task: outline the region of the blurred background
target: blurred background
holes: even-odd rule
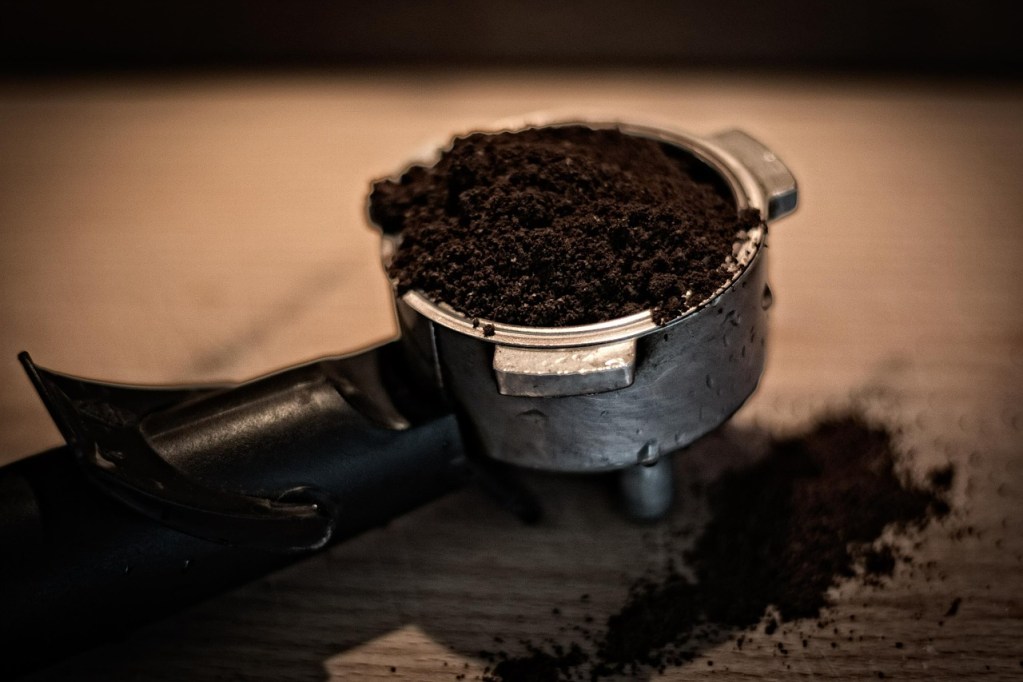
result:
[[[540,0],[446,1],[385,0],[369,3],[246,1],[135,3],[119,0],[87,3],[55,2],[21,3],[4,8],[0,32],[0,54],[6,71],[16,74],[112,69],[242,68],[508,65],[538,67],[567,66],[653,66],[687,68],[859,70],[937,74],[1016,75],[1023,64],[1017,9],[1011,3],[956,0],[914,1],[818,2],[799,0],[753,3],[740,0],[691,1],[651,0],[623,3],[610,0],[546,2]]]

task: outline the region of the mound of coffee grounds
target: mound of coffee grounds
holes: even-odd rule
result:
[[[718,642],[766,622],[765,633],[769,635],[783,623],[800,619],[815,619],[820,628],[828,624],[821,620],[821,610],[830,605],[828,590],[842,580],[857,579],[868,584],[894,572],[897,562],[907,560],[880,540],[886,528],[898,532],[921,527],[951,511],[946,498],[954,476],[951,467],[932,472],[926,483],[914,482],[901,472],[891,433],[853,414],[825,419],[800,437],[774,440],[767,455],[752,467],[724,475],[707,491],[711,518],[693,548],[680,557],[696,580],[688,579],[673,562],[662,577],[637,579],[623,608],[609,617],[588,653],[581,655],[577,644],[570,658],[534,648],[521,659],[498,654],[488,680],[499,682],[526,680],[517,671],[529,669],[532,679],[569,680],[632,674],[640,665],[659,669],[691,661],[696,640]],[[566,643],[549,642],[553,652],[568,650]],[[739,635],[735,642],[740,648],[747,635]],[[958,608],[958,599],[948,611],[952,615]]]
[[[657,323],[664,324],[708,298],[734,275],[733,247],[762,222],[756,210],[739,211],[712,171],[676,148],[615,130],[568,126],[494,134],[475,134],[456,139],[433,167],[412,166],[398,179],[375,182],[370,199],[370,216],[386,233],[402,233],[401,243],[388,271],[400,294],[414,288],[470,317],[530,326],[564,326],[609,320],[650,309]]]

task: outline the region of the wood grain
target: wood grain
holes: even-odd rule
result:
[[[935,561],[936,574],[900,572],[884,590],[846,584],[836,591],[839,632],[821,631],[804,649],[795,630],[738,650],[731,641],[706,649],[692,665],[666,671],[667,679],[876,679],[878,671],[897,679],[1017,679],[1023,671],[1023,267],[1023,91],[1017,86],[630,72],[483,72],[91,80],[0,85],[0,463],[41,450],[59,440],[14,359],[25,348],[45,366],[93,377],[136,382],[182,382],[244,378],[315,356],[358,348],[396,333],[374,237],[362,216],[368,180],[397,170],[423,142],[529,110],[605,108],[642,118],[659,117],[701,134],[736,125],[763,139],[785,159],[801,182],[800,212],[771,230],[771,281],[775,293],[767,374],[758,393],[728,428],[692,449],[678,464],[687,480],[708,480],[739,460],[750,431],[795,429],[819,411],[856,401],[896,425],[919,470],[949,461],[959,466],[955,521],[979,532],[953,540],[947,526],[924,530],[917,562]],[[620,607],[630,579],[660,561],[658,534],[700,521],[698,503],[686,502],[662,527],[634,527],[620,519],[600,486],[588,480],[537,475],[531,480],[547,501],[548,519],[538,527],[522,527],[474,489],[451,496],[394,523],[41,674],[38,679],[238,679],[453,680],[457,674],[480,675],[496,634],[514,651],[520,637],[540,638]],[[943,618],[953,597],[963,598],[958,616]]]

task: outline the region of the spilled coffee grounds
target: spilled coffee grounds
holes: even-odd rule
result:
[[[605,621],[603,631],[592,635],[595,643],[547,641],[544,646],[526,645],[527,655],[514,658],[500,651],[490,657],[496,664],[486,679],[494,681],[593,679],[636,672],[642,665],[656,670],[686,663],[702,645],[733,639],[740,648],[748,632],[765,622],[768,636],[784,622],[809,619],[821,626],[822,609],[831,605],[828,590],[844,579],[857,579],[870,583],[891,574],[904,558],[895,547],[882,541],[884,530],[908,531],[949,513],[947,497],[954,476],[951,467],[933,472],[926,483],[915,482],[902,472],[891,434],[853,414],[824,420],[803,436],[773,441],[766,456],[751,467],[724,475],[708,491],[710,520],[692,549],[677,557],[661,576],[635,581],[625,604]]]
[[[568,126],[495,134],[475,134],[456,140],[433,167],[412,166],[399,179],[376,182],[370,200],[370,217],[387,233],[402,233],[402,242],[388,270],[400,293],[416,288],[435,301],[446,303],[469,317],[530,326],[562,326],[599,322],[651,309],[656,322],[664,324],[708,298],[734,275],[733,247],[762,222],[756,210],[739,211],[712,171],[676,148],[615,130]]]

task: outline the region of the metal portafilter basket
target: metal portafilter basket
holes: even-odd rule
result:
[[[398,318],[411,363],[428,382],[442,387],[477,449],[488,456],[518,466],[551,471],[581,473],[620,470],[623,498],[629,513],[638,519],[659,519],[671,504],[673,485],[669,453],[692,443],[727,420],[753,392],[763,371],[770,291],[766,281],[766,232],[761,228],[748,235],[738,252],[733,276],[711,297],[666,326],[655,324],[650,311],[595,324],[558,328],[539,328],[473,320],[412,290],[397,300]],[[685,152],[702,176],[715,177],[740,209],[755,207],[770,222],[795,210],[796,181],[778,158],[747,134],[734,130],[705,139],[636,125],[588,123],[590,127],[616,127],[624,132],[670,144]],[[401,235],[384,235],[385,264]]]
[[[655,324],[649,311],[601,323],[544,329],[473,320],[412,290],[396,300],[401,338],[351,355],[321,360],[236,386],[183,388],[142,388],[89,381],[42,369],[23,353],[21,360],[68,445],[0,469],[0,538],[6,553],[0,568],[0,634],[17,654],[0,664],[17,673],[52,657],[56,640],[78,648],[286,563],[290,558],[381,524],[474,478],[526,517],[532,507],[505,465],[571,473],[618,471],[626,510],[637,519],[656,519],[670,508],[673,487],[670,455],[725,422],[754,391],[763,370],[770,292],[766,279],[766,229],[760,228],[746,236],[730,279],[711,297],[665,326]],[[734,130],[706,138],[620,123],[581,122],[589,127],[610,127],[672,145],[732,198],[738,209],[753,207],[770,223],[796,209],[796,182],[781,161],[752,137]],[[382,253],[386,263],[401,236],[384,234]],[[46,633],[46,649],[37,651],[39,633]]]

